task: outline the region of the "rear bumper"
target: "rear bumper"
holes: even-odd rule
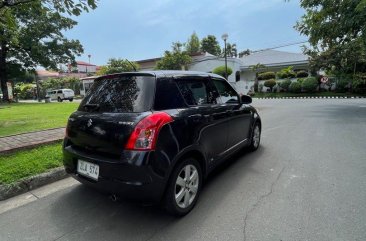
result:
[[[115,159],[99,155],[91,154],[85,151],[75,150],[71,145],[63,148],[64,159],[63,159],[66,172],[80,182],[107,194],[114,194],[122,198],[132,199],[152,203],[160,202],[165,190],[166,178],[162,177],[155,173],[149,164],[154,156],[154,152],[147,152],[125,151],[122,154],[120,159]],[[78,159],[96,164],[99,166],[99,176],[97,181],[96,181],[77,173],[77,165]]]

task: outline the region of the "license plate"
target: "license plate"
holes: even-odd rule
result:
[[[99,172],[99,166],[96,164],[91,163],[86,161],[78,160],[77,171],[80,174],[95,180],[98,180]]]

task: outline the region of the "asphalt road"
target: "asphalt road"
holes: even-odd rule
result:
[[[125,202],[112,202],[105,196],[88,189],[78,184],[55,192],[22,206],[0,214],[0,240],[143,240],[281,240],[285,241],[302,240],[366,240],[366,99],[314,99],[300,100],[291,99],[287,100],[255,100],[253,105],[259,107],[263,122],[262,145],[256,153],[244,153],[233,158],[229,164],[218,169],[209,179],[205,186],[195,209],[186,217],[178,219],[169,216],[156,207],[145,207]]]

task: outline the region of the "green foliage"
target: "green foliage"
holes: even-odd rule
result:
[[[91,9],[95,9],[97,6],[97,1],[99,0],[86,0],[88,1],[82,0],[77,1],[73,0],[42,0],[41,2],[45,5],[59,12],[77,16],[81,14],[82,10],[87,12]],[[37,0],[13,0],[11,1],[1,1],[0,4],[0,10],[2,9],[20,7],[21,5],[25,5],[33,2],[37,2]]]
[[[246,50],[239,52],[238,56],[240,57],[238,58],[242,58],[243,56],[247,56],[251,54],[251,50],[247,49]]]
[[[74,90],[75,94],[79,94],[80,92],[80,84],[81,82],[79,78],[73,77],[66,77],[62,78],[49,78],[40,82],[40,88],[41,96],[45,96],[47,91],[50,90],[56,89],[67,88]]]
[[[276,85],[276,81],[273,79],[269,79],[271,80],[267,80],[264,82],[264,86],[270,88],[271,92],[272,92],[273,87]]]
[[[304,78],[299,78],[298,77],[297,82],[300,83],[301,86],[302,82],[306,79]]]
[[[347,91],[348,90],[349,82],[347,79],[348,78],[340,78],[340,80],[339,78],[337,82],[336,80],[336,92],[341,93],[343,93]]]
[[[181,50],[183,44],[182,44],[178,42],[177,43],[173,43],[172,47],[172,51],[165,51],[164,56],[161,60],[157,62],[155,69],[166,70],[180,70],[183,68],[187,68],[188,64],[189,64],[193,61],[187,52]]]
[[[31,99],[34,97],[35,89],[35,85],[33,84],[25,83],[19,82],[21,83],[17,83],[14,87],[14,92],[17,96],[18,98],[23,99]]]
[[[289,91],[293,93],[300,93],[301,91],[301,83],[297,82],[292,82],[289,87]]]
[[[359,93],[365,94],[366,92],[366,73],[360,73],[356,75],[354,80],[352,82],[352,87],[354,92]]]
[[[306,48],[305,51],[311,58],[310,64],[313,71],[323,68],[327,70],[331,70],[337,73],[345,73],[366,72],[366,7],[366,0],[346,0],[342,1],[324,0],[300,0],[301,6],[305,9],[306,13],[297,24],[295,27],[300,33],[309,37],[310,48]]]
[[[296,73],[293,70],[293,66],[289,66],[289,67],[283,69],[278,72],[277,73],[278,78],[281,79],[290,78],[294,78],[296,77]]]
[[[61,127],[65,127],[67,120],[71,113],[75,111],[80,103],[73,102],[71,103],[14,103],[5,105],[6,108],[0,108],[0,136],[3,136],[16,134],[45,129]]]
[[[13,153],[0,156],[0,184],[10,184],[24,178],[39,174],[44,172],[49,169],[57,167],[62,166],[62,156],[61,141],[56,143],[42,146],[30,149],[31,150],[23,150]]]
[[[99,71],[95,74],[100,75],[104,75],[116,73],[127,72],[132,72],[139,69],[139,65],[137,63],[122,59],[110,58],[106,66],[102,66]]]
[[[310,92],[310,93],[315,91],[318,85],[318,82],[316,78],[314,77],[309,77],[305,79],[304,79],[302,83],[302,89],[306,92]]]
[[[277,75],[273,72],[266,72],[258,74],[258,80],[265,80],[274,79],[276,76]]]
[[[287,91],[288,90],[291,83],[291,80],[287,79],[284,80],[280,82],[280,87],[285,90]]]
[[[309,76],[307,75],[309,75],[307,71],[303,70],[298,71],[296,73],[296,77],[299,78],[304,78]]]
[[[227,43],[226,48],[226,56],[229,57],[237,57],[238,55],[237,51],[237,47],[235,43],[233,44]],[[223,47],[221,56],[224,57],[225,55],[225,47],[224,49]]]
[[[11,1],[0,1],[0,40],[3,46],[8,46],[0,49],[0,77],[1,87],[4,94],[4,100],[8,99],[7,91],[5,83],[9,77],[16,77],[8,75],[14,71],[10,71],[10,66],[17,66],[17,72],[28,70],[34,70],[38,65],[47,68],[57,69],[57,64],[66,64],[75,61],[75,55],[79,55],[83,52],[83,48],[78,40],[69,40],[64,36],[64,32],[74,27],[78,22],[68,17],[64,13],[71,15],[78,15],[83,11],[96,8],[96,0],[91,0],[85,1],[81,0],[77,1],[71,0],[32,0],[27,1],[17,0]]]
[[[189,55],[196,53],[198,53],[200,50],[200,41],[196,33],[194,31],[193,33],[188,40],[185,47],[186,51]]]
[[[216,41],[216,37],[212,35],[208,35],[208,36],[203,38],[201,41],[201,51],[210,53],[211,54],[216,56],[220,56],[221,52],[221,49],[217,40]]]
[[[225,66],[219,66],[215,68],[215,70],[214,68],[212,72],[219,75],[223,77],[225,77]],[[227,67],[227,76],[230,76],[232,73],[233,72],[231,68],[229,67]]]

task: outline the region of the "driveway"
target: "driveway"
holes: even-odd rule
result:
[[[0,240],[194,240],[323,240],[366,240],[366,99],[314,99],[302,100],[291,99],[287,100],[254,100],[253,105],[259,107],[263,122],[262,146],[255,153],[242,153],[232,158],[228,164],[218,169],[207,181],[196,208],[184,218],[178,219],[169,216],[156,207],[141,206],[123,201],[113,203],[105,196],[78,184],[72,185],[44,196],[36,196],[35,201],[0,214]]]

